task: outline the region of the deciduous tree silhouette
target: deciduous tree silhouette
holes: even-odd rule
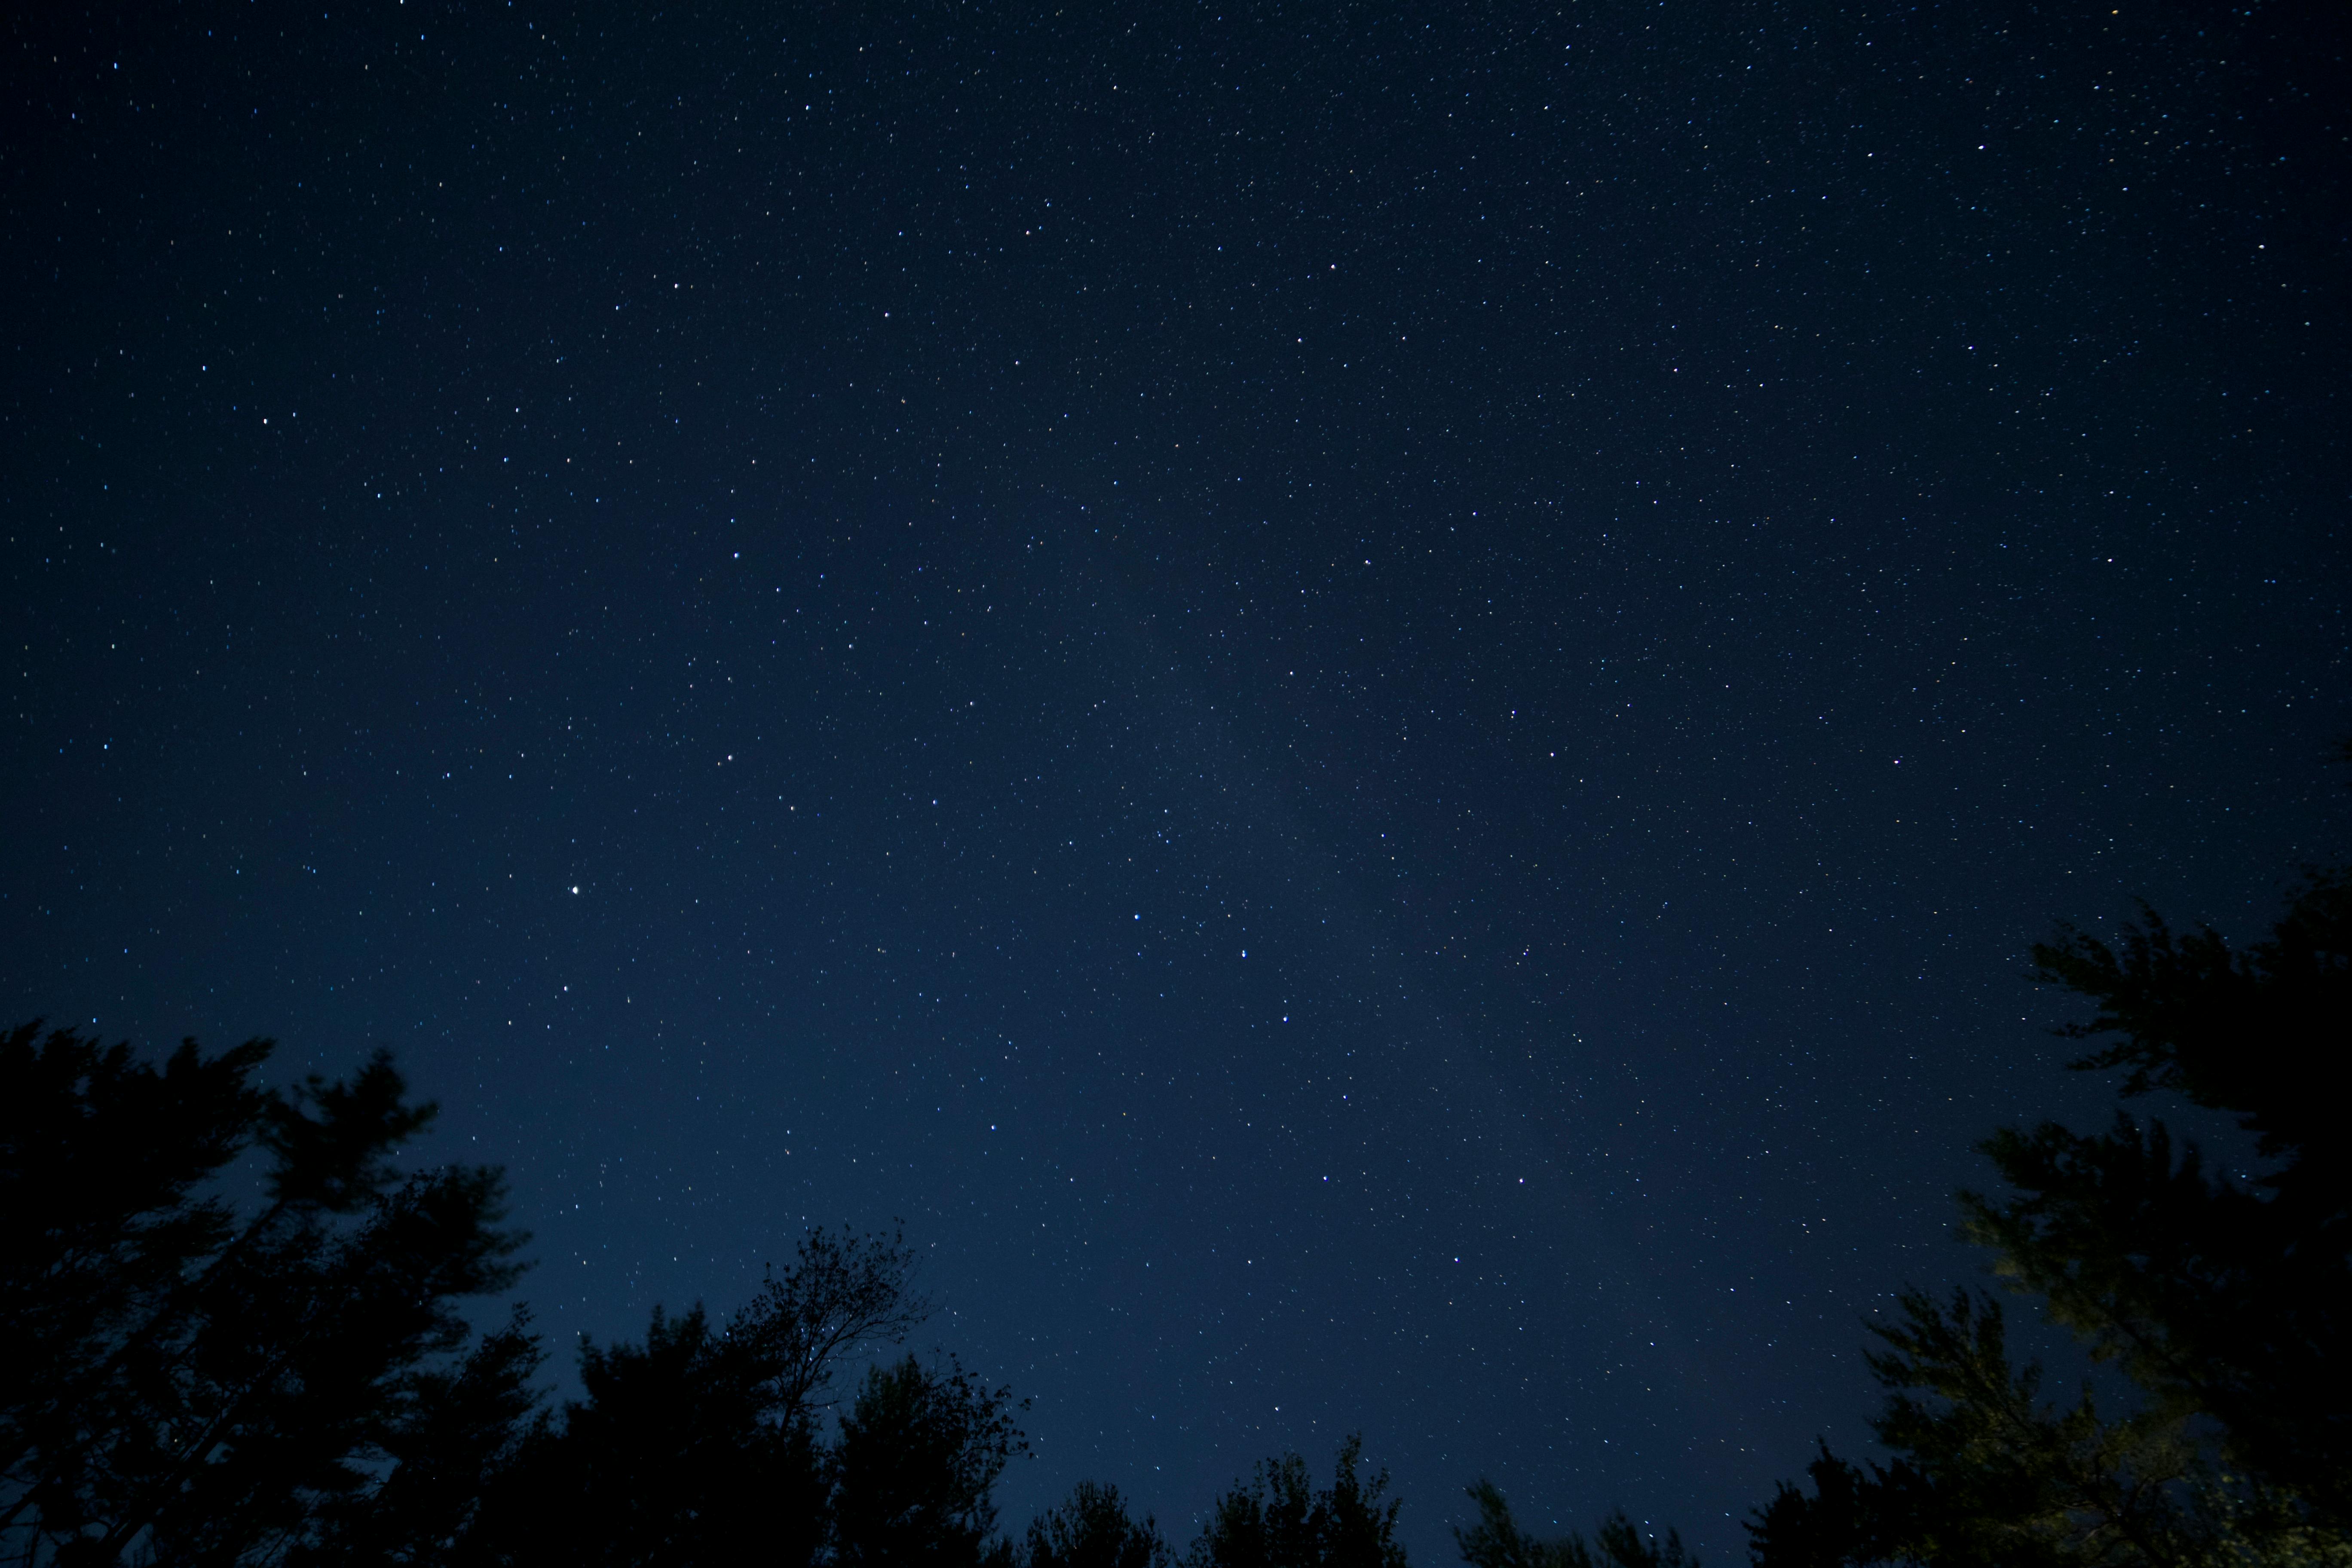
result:
[[[1169,1546],[1149,1514],[1139,1522],[1131,1519],[1115,1487],[1082,1480],[1066,1500],[1031,1522],[1018,1568],[1172,1568]]]
[[[693,1564],[746,1561],[807,1563],[820,1546],[824,1508],[812,1422],[771,1405],[756,1362],[697,1308],[675,1319],[656,1309],[644,1342],[583,1347],[580,1372],[584,1397],[569,1405],[557,1425],[542,1426],[494,1489],[484,1520],[465,1543],[460,1561],[509,1563]]]
[[[1349,1436],[1339,1451],[1333,1485],[1319,1490],[1312,1487],[1304,1460],[1295,1453],[1261,1462],[1249,1480],[1220,1498],[1203,1531],[1185,1554],[1186,1568],[1403,1568],[1405,1554],[1393,1533],[1400,1500],[1383,1500],[1389,1482],[1385,1470],[1367,1476],[1361,1470],[1361,1437]]]
[[[644,1342],[582,1347],[582,1396],[536,1430],[493,1492],[460,1555],[464,1562],[523,1564],[557,1560],[590,1564],[809,1563],[827,1551],[838,1466],[829,1461],[820,1425],[843,1362],[869,1348],[899,1342],[931,1310],[911,1286],[915,1258],[900,1236],[862,1237],[817,1229],[803,1239],[791,1266],[769,1278],[751,1305],[721,1325],[698,1307],[674,1318],[656,1307]]]
[[[1481,1480],[1467,1490],[1481,1510],[1479,1522],[1466,1530],[1456,1527],[1454,1533],[1464,1562],[1473,1568],[1698,1568],[1698,1560],[1686,1552],[1677,1533],[1670,1529],[1662,1542],[1645,1537],[1621,1509],[1603,1520],[1591,1543],[1574,1531],[1559,1538],[1539,1538],[1526,1533],[1517,1524],[1501,1492],[1488,1481]]]
[[[881,1568],[884,1564],[929,1563],[952,1568],[1010,1554],[992,1541],[996,1515],[992,1489],[1009,1459],[1027,1448],[1007,1389],[992,1389],[952,1363],[929,1369],[910,1355],[890,1366],[871,1368],[853,1406],[844,1418],[831,1458],[834,1562],[842,1568]]]

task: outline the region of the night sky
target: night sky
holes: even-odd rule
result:
[[[2100,1105],[2045,1032],[2067,1008],[2024,980],[2026,945],[2061,918],[2112,922],[2138,897],[2241,935],[2268,918],[2290,867],[2352,847],[2352,797],[2327,746],[2349,731],[2346,61],[2327,5],[1740,5],[767,7],[198,0],[173,7],[11,8],[0,173],[0,564],[9,638],[0,809],[0,1000],[152,1047],[276,1036],[283,1070],[343,1071],[382,1042],[444,1114],[420,1157],[504,1163],[538,1265],[523,1284],[565,1376],[575,1335],[638,1334],[654,1302],[737,1307],[808,1223],[904,1224],[944,1309],[921,1338],[1035,1399],[1002,1497],[1013,1523],[1084,1475],[1114,1480],[1178,1536],[1254,1458],[1295,1445],[1320,1468],[1349,1430],[1395,1472],[1415,1559],[1443,1563],[1467,1481],[1491,1475],[1531,1521],[1582,1527],[1617,1502],[1731,1561],[1742,1514],[1829,1440],[1866,1452],[1863,1321],[1901,1286],[1975,1279],[1948,1203],[1993,1124]]]

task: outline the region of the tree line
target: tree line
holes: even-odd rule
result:
[[[993,1485],[1024,1444],[1018,1401],[956,1363],[899,1353],[927,1313],[904,1237],[817,1230],[735,1315],[654,1311],[643,1340],[581,1347],[578,1396],[551,1408],[538,1389],[546,1354],[526,1310],[478,1334],[460,1309],[514,1285],[524,1236],[507,1225],[501,1173],[462,1164],[404,1173],[395,1156],[433,1118],[381,1052],[345,1079],[265,1088],[266,1040],[208,1056],[189,1041],[160,1060],[36,1021],[0,1035],[0,1560],[41,1565],[740,1565],[787,1568],[1405,1568],[1388,1480],[1349,1439],[1324,1483],[1296,1453],[1268,1458],[1223,1495],[1181,1552],[1109,1484],[1088,1482],[1018,1532],[1000,1528]],[[2256,1154],[2240,1170],[2125,1106],[2103,1130],[2000,1129],[1981,1145],[2003,1189],[1960,1195],[1962,1234],[1987,1251],[2000,1289],[1906,1294],[1869,1362],[1887,1397],[1874,1426],[1884,1458],[1816,1457],[1748,1521],[1755,1568],[2000,1564],[2053,1568],[2352,1564],[2352,1189],[2336,1094],[2352,1044],[2352,872],[2307,872],[2263,941],[2235,949],[2210,929],[2179,933],[2147,908],[2114,945],[2067,927],[2034,950],[2037,977],[2094,1005],[2073,1068],[2117,1074],[2123,1100],[2159,1095],[2236,1117]],[[1454,1533],[1470,1568],[1696,1568],[1682,1542],[1612,1513],[1588,1537],[1531,1535],[1485,1480],[1469,1489],[1478,1521]],[[2011,1353],[2004,1299],[2034,1301],[2101,1369],[2071,1394]],[[228,1176],[258,1161],[249,1198]]]

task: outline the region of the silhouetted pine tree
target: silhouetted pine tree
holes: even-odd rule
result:
[[[2352,1142],[2341,1134],[2335,1089],[2352,1050],[2352,874],[2310,872],[2265,941],[2236,951],[2210,929],[2179,936],[2151,909],[2113,946],[2069,927],[2034,950],[2038,977],[2094,1001],[2096,1016],[2063,1032],[2103,1046],[2069,1065],[2079,1070],[2123,1070],[2125,1099],[2162,1091],[2237,1116],[2272,1167],[2253,1181],[2212,1169],[2160,1121],[2119,1111],[2108,1131],[2084,1135],[2055,1123],[2001,1131],[1982,1145],[2014,1195],[1962,1194],[1965,1235],[1993,1250],[1996,1271],[2125,1378],[2135,1397],[2122,1409],[2105,1408],[2088,1389],[2061,1405],[2044,1401],[2039,1367],[2011,1365],[1999,1301],[1964,1291],[1945,1304],[1913,1291],[1871,1366],[1892,1394],[1874,1428],[1896,1460],[1861,1468],[1823,1451],[1810,1468],[1812,1491],[1786,1484],[1749,1527],[1760,1568],[1993,1562],[2022,1564],[2352,1563]]]
[[[314,1537],[297,1545],[287,1558],[292,1568],[325,1568],[329,1563],[370,1568],[447,1563],[476,1522],[484,1498],[545,1421],[532,1381],[544,1358],[526,1310],[517,1307],[508,1325],[484,1336],[463,1363],[418,1373],[401,1389],[379,1445],[389,1471],[377,1485],[331,1500],[322,1507]]]
[[[163,1562],[229,1564],[274,1559],[317,1538],[325,1513],[373,1492],[425,1374],[468,1337],[455,1303],[511,1284],[520,1235],[499,1229],[502,1181],[489,1168],[451,1167],[403,1177],[392,1154],[431,1119],[381,1052],[350,1082],[309,1081],[288,1095],[252,1083],[271,1046],[257,1040],[208,1061],[187,1042],[158,1070],[121,1047],[29,1024],[0,1037],[0,1300],[14,1342],[0,1379],[0,1546],[28,1561],[111,1563],[133,1553]],[[266,1153],[263,1206],[244,1215],[212,1186],[229,1164],[256,1144]]]

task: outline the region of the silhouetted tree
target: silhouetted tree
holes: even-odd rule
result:
[[[257,1040],[208,1061],[187,1041],[158,1070],[121,1045],[110,1047],[65,1029],[44,1035],[37,1020],[0,1036],[0,1319],[8,1325],[9,1354],[0,1357],[0,1481],[13,1542],[44,1531],[69,1534],[80,1510],[71,1475],[105,1416],[88,1417],[132,1346],[161,1332],[193,1291],[192,1273],[234,1235],[236,1218],[226,1201],[198,1190],[250,1143],[268,1099],[249,1079],[269,1049]]]
[[[1082,1480],[1066,1500],[1031,1522],[1018,1568],[1171,1568],[1171,1554],[1153,1519],[1148,1515],[1139,1523],[1130,1518],[1115,1487]]]
[[[2120,1113],[2109,1131],[2086,1137],[2051,1122],[2026,1132],[2004,1129],[1983,1147],[2019,1195],[2004,1204],[1965,1195],[1969,1235],[1995,1250],[2001,1270],[2047,1303],[2053,1317],[2167,1407],[2197,1412],[2221,1423],[2226,1462],[2291,1493],[2336,1527],[2352,1523],[2352,1151],[2338,1092],[2352,1069],[2352,871],[2308,873],[2268,939],[2236,952],[2211,929],[2178,938],[2151,909],[2116,950],[2073,929],[2033,950],[2041,976],[2096,1002],[2096,1016],[2065,1030],[2070,1038],[2108,1042],[2071,1065],[2082,1070],[2125,1069],[2125,1097],[2170,1090],[2204,1108],[2232,1112],[2275,1166],[2251,1184],[2206,1170],[2193,1143],[2176,1151],[2165,1125]]]
[[[1591,1542],[1572,1531],[1563,1537],[1546,1539],[1528,1535],[1514,1521],[1504,1496],[1488,1481],[1481,1480],[1467,1490],[1481,1510],[1478,1524],[1454,1531],[1464,1562],[1473,1568],[1698,1568],[1698,1560],[1687,1553],[1675,1531],[1670,1529],[1662,1542],[1645,1538],[1621,1509],[1601,1521]]]
[[[910,1289],[914,1258],[900,1237],[860,1237],[817,1229],[803,1240],[792,1266],[767,1279],[755,1301],[720,1328],[698,1306],[678,1318],[656,1309],[644,1343],[582,1346],[582,1397],[536,1431],[491,1493],[482,1521],[464,1544],[464,1562],[690,1565],[724,1563],[808,1564],[825,1550],[834,1477],[818,1430],[841,1362],[865,1348],[898,1342],[929,1314],[929,1305]]]
[[[1185,1554],[1186,1568],[1403,1568],[1405,1553],[1393,1536],[1399,1500],[1382,1500],[1389,1483],[1385,1470],[1366,1477],[1361,1470],[1361,1438],[1352,1436],[1339,1447],[1333,1486],[1320,1490],[1312,1488],[1304,1460],[1295,1453],[1259,1463],[1250,1479],[1219,1499],[1204,1531]]]
[[[1753,1512],[1748,1524],[1753,1562],[1779,1568],[1840,1568],[1843,1564],[1916,1562],[1918,1557],[1906,1553],[1906,1543],[1926,1538],[1916,1521],[1927,1500],[1925,1479],[1903,1459],[1888,1467],[1874,1466],[1870,1473],[1832,1455],[1822,1442],[1807,1473],[1814,1489],[1810,1493],[1789,1482],[1779,1483],[1774,1500]]]
[[[275,1559],[318,1537],[327,1513],[378,1490],[404,1421],[434,1398],[423,1378],[468,1337],[456,1302],[509,1285],[520,1235],[499,1229],[502,1181],[490,1168],[452,1167],[402,1177],[392,1154],[431,1120],[381,1052],[348,1083],[312,1079],[286,1094],[253,1083],[271,1044],[256,1040],[209,1061],[188,1041],[158,1069],[119,1047],[33,1024],[0,1036],[0,1300],[15,1342],[0,1378],[0,1544],[23,1560],[110,1563],[134,1554],[166,1562],[226,1564]],[[216,1188],[225,1169],[257,1144],[265,1155],[262,1206],[245,1215]]]
[[[843,1568],[871,1568],[898,1563],[975,1564],[990,1554],[996,1517],[992,1490],[1009,1458],[1027,1448],[1006,1389],[992,1390],[950,1362],[942,1369],[927,1368],[911,1356],[890,1366],[871,1368],[832,1451],[834,1561]]]
[[[1947,1305],[1915,1290],[1903,1295],[1904,1322],[1874,1330],[1889,1348],[1868,1358],[1891,1396],[1873,1427],[1899,1458],[1891,1466],[1855,1467],[1823,1452],[1810,1468],[1818,1491],[1811,1497],[1785,1484],[1751,1526],[1758,1562],[1769,1564],[1898,1562],[2040,1564],[2206,1562],[2217,1537],[2195,1505],[2196,1450],[2186,1423],[2175,1414],[2146,1408],[2109,1415],[2087,1387],[2063,1407],[2044,1403],[2041,1368],[2011,1365],[2000,1301],[1979,1292],[1958,1291]]]
[[[824,1505],[812,1422],[771,1409],[751,1361],[697,1308],[675,1319],[656,1309],[644,1342],[583,1346],[580,1373],[584,1397],[567,1405],[560,1426],[542,1426],[494,1490],[485,1518],[466,1544],[463,1561],[687,1565],[754,1560],[806,1563],[821,1543]]]
[[[1964,1234],[1992,1250],[1998,1273],[2122,1377],[2132,1397],[2119,1412],[2105,1409],[2088,1388],[2063,1405],[2043,1402],[2040,1367],[2011,1365],[1999,1301],[1965,1291],[1942,1303],[1913,1291],[1870,1364],[1891,1395],[1874,1427],[1895,1462],[1860,1468],[1823,1451],[1811,1468],[1811,1492],[1785,1484],[1749,1527],[1763,1568],[1902,1562],[2109,1565],[2186,1563],[2352,1563],[2352,1153],[2333,1091],[2352,1052],[2352,878],[2342,870],[2308,873],[2266,940],[2236,951],[2210,929],[2179,936],[2148,908],[2114,947],[2071,927],[2034,949],[2037,977],[2094,1001],[2095,1016],[2062,1033],[2103,1045],[2068,1065],[2081,1070],[2122,1070],[2125,1099],[2165,1091],[2236,1116],[2271,1167],[2252,1181],[2214,1169],[2161,1122],[2120,1111],[2107,1131],[2084,1135],[2053,1122],[2001,1131],[1981,1146],[2013,1192],[2004,1199],[1963,1194]]]
[[[443,1563],[451,1561],[478,1518],[483,1499],[546,1421],[531,1381],[544,1358],[527,1310],[518,1307],[506,1326],[484,1336],[463,1364],[419,1373],[402,1389],[380,1447],[390,1470],[378,1486],[331,1500],[322,1510],[315,1536],[289,1553],[293,1568]]]

